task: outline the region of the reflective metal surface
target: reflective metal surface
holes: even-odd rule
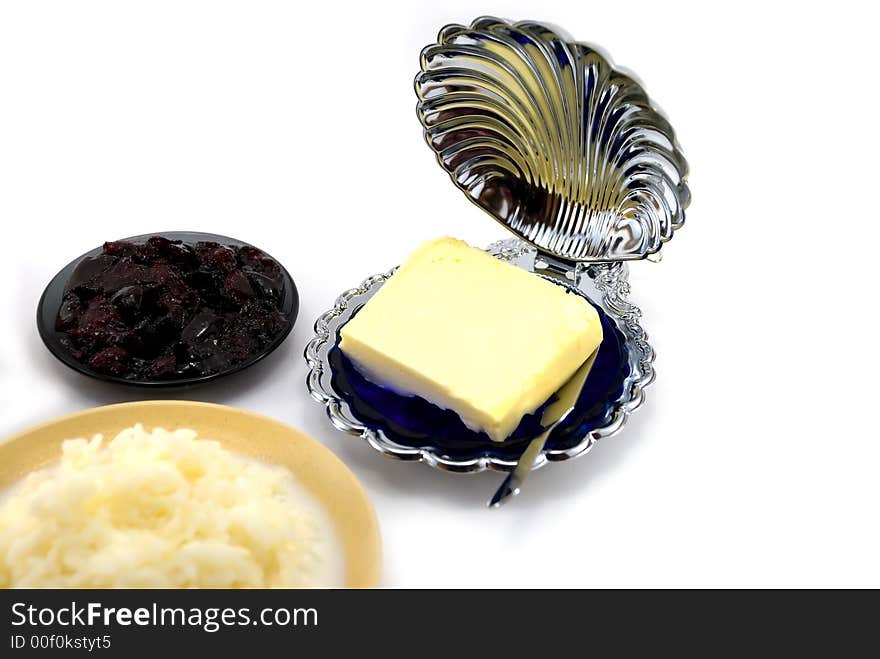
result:
[[[490,16],[476,19],[470,26],[450,25],[441,30],[436,44],[424,48],[415,86],[419,101],[417,110],[429,144],[454,182],[471,200],[519,236],[552,257],[568,261],[606,261],[644,258],[657,252],[683,223],[690,196],[686,181],[688,168],[669,122],[656,110],[637,81],[613,68],[609,60],[590,46],[575,42],[559,30],[534,22],[510,23]]]
[[[597,440],[614,434],[620,430],[629,416],[644,400],[644,389],[654,378],[653,362],[654,354],[640,325],[640,310],[628,301],[627,265],[622,263],[579,264],[569,267],[549,264],[537,254],[537,249],[519,240],[512,239],[491,245],[487,251],[499,258],[546,277],[560,281],[583,292],[609,316],[625,339],[626,357],[629,373],[600,425],[590,428],[573,446],[557,449],[545,446],[535,460],[533,468],[544,466],[549,461],[560,461],[586,454]],[[493,452],[466,458],[452,456],[437,445],[405,446],[388,438],[379,425],[359,416],[346,401],[342,393],[336,390],[330,356],[338,341],[340,329],[370,298],[393,273],[393,269],[388,272],[369,277],[359,286],[341,294],[332,309],[321,315],[315,323],[315,335],[306,347],[304,356],[308,366],[307,385],[312,397],[324,405],[329,418],[336,428],[364,439],[371,446],[386,456],[411,461],[423,461],[436,468],[460,472],[474,472],[489,469],[509,471],[516,466],[519,455],[509,457]],[[493,449],[504,445],[494,442]]]

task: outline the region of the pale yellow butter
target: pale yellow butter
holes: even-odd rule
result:
[[[597,312],[584,298],[456,239],[444,238],[423,243],[341,331],[341,348],[372,380],[406,395],[417,395],[438,406],[456,412],[471,429],[484,431],[495,441],[504,441],[527,413],[533,412],[552,395],[597,348],[602,341],[602,329]]]

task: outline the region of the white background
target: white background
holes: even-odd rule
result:
[[[282,419],[326,443],[356,472],[376,504],[385,543],[383,583],[388,586],[880,586],[878,495],[876,269],[878,238],[877,24],[861,3],[797,3],[533,2],[435,2],[423,7],[370,3],[158,2],[0,2],[0,436],[78,409],[143,397],[146,393],[92,382],[54,361],[35,332],[34,311],[41,289],[62,265],[107,239],[160,230],[193,229],[232,235],[265,248],[287,266],[300,286],[300,320],[282,349],[250,372],[179,396],[240,406]],[[692,171],[687,225],[664,250],[664,262],[632,265],[633,295],[657,352],[658,379],[626,429],[584,458],[533,473],[524,494],[500,512],[483,508],[500,475],[457,476],[382,458],[359,440],[336,432],[305,390],[302,352],[316,316],[332,305],[337,293],[401,261],[420,240],[449,234],[482,246],[506,233],[455,189],[422,140],[412,88],[419,52],[446,22],[467,22],[479,14],[544,20],[562,26],[577,38],[599,44],[620,64],[636,72],[674,124]]]

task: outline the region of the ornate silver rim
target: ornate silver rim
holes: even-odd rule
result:
[[[535,248],[516,238],[494,243],[486,250],[501,260],[505,260],[545,277],[565,280],[566,284],[581,291],[601,306],[614,321],[625,337],[631,373],[625,382],[622,393],[614,403],[607,422],[602,426],[591,431],[576,446],[563,450],[544,450],[534,465],[535,470],[550,462],[561,461],[581,456],[589,452],[598,440],[618,433],[628,418],[644,401],[644,389],[654,381],[654,352],[640,323],[641,311],[627,299],[630,292],[627,265],[621,262],[568,265],[556,263],[548,264],[538,257]],[[324,405],[331,423],[339,430],[362,438],[374,449],[387,457],[410,461],[423,462],[435,468],[448,471],[473,473],[491,469],[504,472],[512,470],[517,462],[487,455],[467,460],[458,460],[442,454],[434,447],[411,448],[392,441],[380,430],[374,430],[356,416],[341,395],[333,389],[328,355],[339,329],[397,269],[393,268],[387,272],[368,277],[358,286],[341,293],[332,309],[319,316],[315,323],[315,335],[307,344],[304,355],[308,368],[306,383],[311,396]]]

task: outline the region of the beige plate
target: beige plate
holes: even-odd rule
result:
[[[276,420],[236,408],[208,403],[179,401],[142,401],[94,408],[56,419],[17,434],[0,443],[0,490],[7,488],[31,471],[53,464],[60,458],[60,444],[64,439],[93,436],[98,433],[111,437],[124,428],[141,423],[148,429],[159,426],[168,429],[183,427],[196,430],[201,437],[218,440],[231,451],[289,468],[297,478],[323,505],[334,521],[343,545],[347,564],[346,587],[367,588],[378,586],[381,563],[381,541],[375,512],[365,492],[351,471],[327,448],[299,431]]]

